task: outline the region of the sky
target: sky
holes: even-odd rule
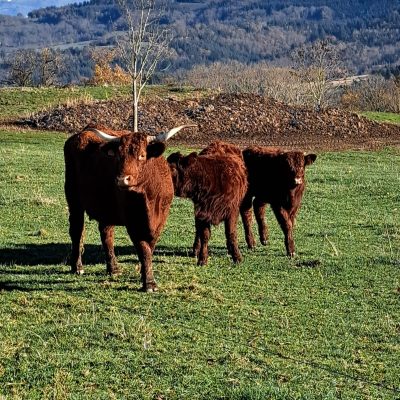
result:
[[[19,14],[26,15],[31,11],[35,9],[52,6],[60,6],[73,3],[79,3],[80,0],[22,0],[0,0],[0,14],[9,15],[15,15]]]

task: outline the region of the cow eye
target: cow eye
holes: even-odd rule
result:
[[[144,154],[140,154],[138,159],[140,160],[138,161],[144,161],[146,159],[146,155]]]
[[[115,154],[114,150],[110,149],[109,149],[107,153],[108,156],[114,157],[115,155]]]

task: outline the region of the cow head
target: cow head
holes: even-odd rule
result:
[[[108,157],[114,158],[117,168],[116,184],[120,189],[137,191],[140,186],[144,168],[146,168],[146,164],[149,159],[161,156],[165,150],[167,140],[179,131],[189,125],[183,125],[169,131],[169,132],[160,134],[156,136],[149,136],[143,133],[131,133],[120,136],[114,136],[103,132],[95,128],[88,128],[87,130],[92,132],[97,136],[106,142],[102,147],[102,151],[106,153]]]
[[[186,156],[184,156],[179,152],[174,152],[166,159],[170,167],[173,183],[174,187],[175,195],[179,197],[187,197],[186,188],[188,181],[185,176],[188,167],[195,161],[198,155],[195,151]]]
[[[297,151],[290,151],[284,154],[284,159],[282,168],[287,170],[288,183],[290,188],[294,188],[300,185],[303,185],[305,181],[305,170],[306,166],[311,165],[315,161],[317,157],[315,154],[311,154],[305,155],[304,153]]]

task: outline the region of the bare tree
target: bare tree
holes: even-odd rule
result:
[[[365,79],[357,81],[346,89],[341,98],[342,106],[354,110],[387,112],[400,113],[400,79],[395,77],[387,79],[380,75],[373,75],[365,78]]]
[[[304,85],[292,70],[288,68],[270,66],[267,62],[263,62],[247,65],[236,61],[232,61],[225,64],[218,62],[208,65],[196,65],[190,70],[176,75],[179,82],[183,82],[186,84],[197,87],[232,93],[253,93],[272,98],[285,103],[295,105],[304,105],[304,99],[301,88]]]
[[[344,77],[344,70],[339,55],[339,49],[326,40],[315,41],[311,46],[300,46],[292,55],[294,63],[294,70],[297,76],[303,81],[306,92],[305,94],[309,99],[312,105],[318,110],[325,106],[331,93],[336,89],[332,82]]]
[[[40,86],[46,86],[46,87],[54,85],[57,83],[58,75],[62,65],[62,59],[60,53],[54,50],[47,48],[43,48],[37,55],[37,84]]]
[[[8,75],[6,81],[8,84],[13,85],[24,87],[33,85],[33,77],[35,69],[36,61],[36,54],[34,50],[19,50],[11,54],[8,60],[9,68]]]
[[[51,86],[57,83],[57,79],[60,73],[62,66],[62,59],[60,53],[54,50],[48,48],[44,48],[39,51],[28,49],[19,50],[10,55],[7,61],[8,67],[8,75],[6,79],[6,83],[22,87],[31,86]]]
[[[133,116],[133,131],[137,133],[138,127],[138,111],[139,103],[142,91],[149,82],[161,60],[165,58],[168,52],[170,39],[169,32],[165,29],[161,28],[159,22],[162,9],[160,5],[157,5],[157,0],[122,0],[116,0],[127,23],[127,33],[122,37],[117,37],[117,45],[123,66],[130,76],[132,80]]]

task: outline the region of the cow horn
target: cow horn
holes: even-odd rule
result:
[[[102,139],[107,142],[116,142],[120,140],[120,137],[109,135],[101,131],[94,128],[89,128],[85,130],[92,132],[98,137]]]
[[[147,138],[148,142],[150,142],[155,141],[155,140],[164,142],[171,138],[174,135],[182,129],[188,127],[197,127],[197,125],[193,124],[189,124],[185,125],[182,125],[178,127],[173,128],[169,131],[165,133],[161,133],[157,135],[149,135]]]

